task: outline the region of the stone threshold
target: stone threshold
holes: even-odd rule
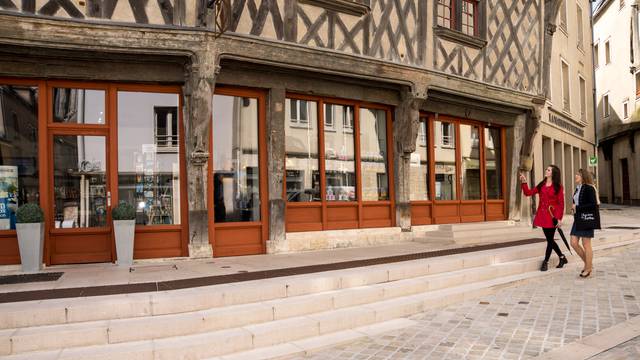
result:
[[[79,297],[85,297],[165,291],[242,282],[248,281],[269,279],[281,277],[355,268],[416,260],[460,254],[518,246],[544,242],[543,238],[531,238],[522,240],[499,243],[488,244],[391,256],[304,266],[267,270],[233,274],[219,275],[165,281],[82,287],[60,288],[42,290],[22,291],[0,293],[0,303],[18,302]]]

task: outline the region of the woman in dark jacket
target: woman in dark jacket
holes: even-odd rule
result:
[[[576,251],[584,263],[584,267],[580,274],[580,277],[589,277],[592,271],[593,257],[593,253],[591,241],[594,236],[594,229],[600,229],[600,223],[598,209],[597,193],[593,183],[593,179],[590,173],[580,168],[575,176],[575,181],[577,186],[573,196],[573,203],[572,207],[574,214],[574,222],[571,231],[571,245]],[[580,239],[582,239],[582,247],[580,244]]]
[[[564,192],[561,183],[561,173],[559,168],[554,165],[549,165],[545,171],[545,179],[540,182],[535,188],[529,189],[526,178],[522,173],[520,176],[522,190],[526,196],[532,196],[539,193],[540,201],[534,220],[534,226],[542,227],[547,241],[547,246],[544,260],[539,270],[547,272],[548,264],[552,250],[559,256],[559,263],[556,267],[561,268],[568,262],[554,239],[555,232],[557,227],[561,226],[561,222],[564,212]],[[553,217],[557,218],[557,224],[553,224]]]

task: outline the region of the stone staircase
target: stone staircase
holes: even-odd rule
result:
[[[514,221],[508,220],[503,221],[496,221],[472,223],[449,224],[422,226],[415,226],[411,229],[414,234],[413,241],[424,243],[467,245],[473,244],[498,243],[504,241],[511,241],[532,238],[544,238],[540,229],[533,229],[528,226],[522,226]]]
[[[534,244],[366,267],[162,292],[36,301],[0,304],[0,355],[4,359],[46,360],[51,359],[226,359],[262,359],[316,351],[324,347],[409,325],[411,321],[404,317],[433,308],[488,294],[498,288],[549,274],[537,271],[544,244]],[[598,251],[609,250],[640,242],[640,232],[608,231],[607,236],[594,242]],[[568,266],[577,268],[579,260],[575,256]]]

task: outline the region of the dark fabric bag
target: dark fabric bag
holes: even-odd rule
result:
[[[576,223],[576,230],[580,231],[587,230],[597,229],[601,229],[599,208],[597,205],[589,209],[583,209],[575,215],[577,215],[575,219]]]

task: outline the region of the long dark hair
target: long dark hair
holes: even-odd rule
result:
[[[547,167],[551,167],[552,171],[552,182],[556,195],[560,190],[561,186],[561,172],[559,168],[555,165],[550,165]],[[546,181],[546,177],[537,185],[537,189],[540,194],[542,187]]]

